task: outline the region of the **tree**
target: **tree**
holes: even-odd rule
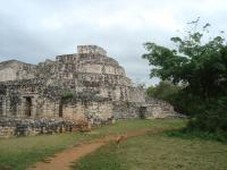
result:
[[[144,45],[147,52],[141,57],[148,60],[150,65],[155,66],[151,70],[150,77],[158,77],[163,80],[167,80],[175,84],[184,84],[184,87],[181,91],[182,96],[187,100],[180,104],[188,107],[186,101],[190,99],[191,104],[195,107],[195,111],[200,115],[210,109],[210,105],[218,101],[223,101],[227,93],[227,45],[224,37],[221,35],[211,38],[206,37],[210,24],[206,24],[198,30],[199,22],[199,19],[190,23],[193,25],[193,29],[186,32],[186,34],[183,38],[179,37],[172,37],[171,41],[175,44],[176,48],[171,49],[152,42],[148,42]],[[216,114],[214,108],[209,110]],[[202,115],[207,116],[207,113]],[[182,108],[186,111],[188,109]]]
[[[150,97],[156,98],[169,102],[174,105],[174,96],[177,95],[179,89],[180,91],[181,87],[175,85],[168,81],[160,81],[158,85],[154,86],[152,86],[148,87],[146,91],[149,98]]]

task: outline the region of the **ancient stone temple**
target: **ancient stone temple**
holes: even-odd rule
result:
[[[77,46],[77,53],[61,55],[57,56],[55,61],[47,60],[36,65],[30,64],[15,60],[4,61],[0,63],[0,137],[9,137],[14,135],[18,136],[23,135],[34,135],[48,133],[60,133],[66,131],[72,131],[72,129],[80,129],[84,127],[84,121],[87,127],[91,121],[93,125],[108,122],[115,119],[125,119],[141,117],[142,118],[160,118],[176,116],[172,106],[165,102],[153,99],[145,100],[144,89],[142,88],[133,86],[132,81],[126,76],[125,71],[116,60],[107,56],[107,52],[100,47],[93,45]]]
[[[124,68],[121,67],[117,61],[107,56],[107,52],[100,47],[93,45],[77,46],[77,53],[61,55],[57,56],[55,61],[47,60],[36,65],[24,63],[20,61],[13,60],[5,61],[0,63],[0,115],[5,116],[28,117],[66,117],[78,119],[83,118],[94,118],[107,119],[111,117],[120,118],[129,118],[138,117],[138,113],[141,105],[145,104],[144,90],[140,88],[134,87],[130,79],[126,76]]]
[[[0,116],[27,117],[60,117],[76,119],[88,119],[92,118],[105,120],[109,118],[133,118],[141,116],[150,117],[164,117],[169,113],[174,112],[172,107],[167,103],[156,100],[149,102],[145,102],[144,89],[138,87],[134,87],[131,80],[126,76],[125,71],[116,60],[107,56],[107,52],[103,48],[93,45],[77,46],[77,53],[61,55],[57,56],[55,61],[47,60],[36,65],[24,63],[20,61],[14,60],[5,61],[0,63]]]

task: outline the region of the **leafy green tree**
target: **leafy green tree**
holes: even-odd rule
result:
[[[211,107],[215,103],[223,103],[225,96],[227,96],[227,45],[225,39],[221,34],[215,37],[206,37],[210,24],[206,24],[198,30],[199,23],[199,19],[190,23],[193,25],[193,29],[187,31],[186,35],[182,37],[172,37],[171,40],[176,47],[171,49],[152,42],[148,42],[144,45],[147,52],[141,57],[148,60],[150,65],[154,66],[151,70],[150,77],[158,77],[162,80],[167,80],[175,84],[183,84],[186,86],[181,91],[178,97],[179,101],[178,104],[182,109],[183,113],[185,111],[191,113],[194,111],[189,109],[190,105],[199,116],[197,116],[198,123],[204,122],[207,126],[207,122],[212,122],[212,113],[213,117],[219,115],[219,123],[226,118],[227,110],[226,105],[220,105],[225,108],[216,110]],[[224,114],[219,114],[218,110],[226,113]],[[216,129],[217,122],[213,128]]]
[[[176,49],[172,49],[158,45],[154,43],[150,42],[145,43],[145,47],[148,52],[141,57],[148,60],[151,65],[155,66],[151,71],[150,77],[159,77],[163,80],[168,80],[176,84],[181,82],[186,84],[188,89],[194,94],[199,95],[205,100],[209,100],[210,98],[225,93],[226,95],[227,75],[227,48],[226,43],[224,38],[220,36],[217,36],[207,42],[204,42],[203,38],[205,31],[210,24],[206,24],[203,28],[203,32],[193,31],[194,32],[189,31],[187,36],[183,38],[177,37],[172,37],[170,41],[173,41],[177,47]],[[195,24],[197,25],[197,21]]]
[[[157,98],[163,100],[164,100],[171,103],[172,104],[174,104],[174,97],[177,95],[178,91],[182,88],[180,87],[175,85],[168,81],[160,81],[158,85],[154,86],[152,86],[148,87],[146,91],[148,96],[150,97]]]

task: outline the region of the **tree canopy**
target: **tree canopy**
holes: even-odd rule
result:
[[[150,77],[158,77],[164,80],[169,80],[175,84],[180,83],[186,84],[188,89],[194,94],[201,95],[205,99],[209,99],[215,96],[220,95],[227,94],[226,88],[227,86],[227,45],[225,39],[220,35],[213,38],[210,38],[206,41],[204,37],[210,24],[206,24],[206,25],[202,27],[202,31],[188,31],[186,36],[182,37],[172,37],[171,41],[175,44],[176,48],[172,49],[162,46],[152,42],[148,42],[144,44],[147,53],[142,56],[143,58],[148,60],[150,65],[155,66],[151,70]],[[196,28],[198,23],[198,19],[197,21],[193,22]]]
[[[173,37],[169,40],[174,44],[175,48],[170,48],[151,42],[144,43],[144,46],[147,52],[141,58],[147,59],[152,67],[151,68],[150,77],[158,77],[162,80],[167,80],[174,84],[183,85],[182,87],[174,97],[175,104],[184,112],[191,114],[192,112],[196,112],[196,127],[199,123],[200,128],[212,131],[216,131],[218,129],[227,130],[227,52],[227,43],[221,31],[219,36],[209,37],[209,31],[210,23],[199,27],[199,18],[198,20],[191,22],[193,28],[185,33],[182,37]]]

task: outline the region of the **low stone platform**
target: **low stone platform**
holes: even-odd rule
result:
[[[33,118],[35,119],[30,118],[26,118],[6,117],[1,117],[0,122],[0,137],[4,137],[5,138],[15,136],[32,136],[42,134],[51,134],[67,132],[78,131],[80,130],[88,127],[88,125],[87,121],[82,120],[78,120],[58,118]]]

